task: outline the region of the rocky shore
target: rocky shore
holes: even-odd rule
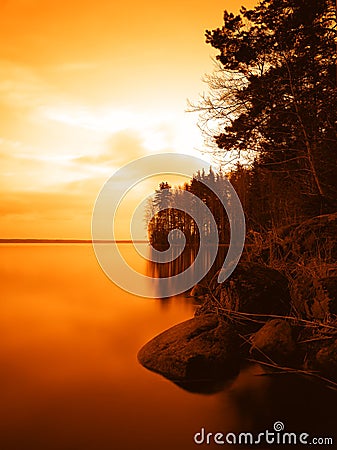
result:
[[[206,279],[192,289],[191,295],[202,301],[195,314],[194,318],[170,328],[151,340],[139,351],[138,358],[143,366],[190,390],[201,390],[230,380],[239,372],[240,366],[248,361],[254,361],[266,367],[270,372],[282,370],[312,376],[333,388],[337,388],[337,238],[337,213],[313,218],[301,224],[280,231],[277,235],[264,237],[264,245],[246,250],[241,261],[232,275],[224,283],[218,284],[214,275],[210,281]]]

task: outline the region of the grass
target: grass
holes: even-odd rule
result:
[[[337,390],[337,380],[331,379],[335,376],[326,375],[315,369],[315,358],[318,351],[322,348],[337,340],[337,317],[330,312],[330,305],[332,301],[337,302],[337,298],[330,298],[329,293],[322,287],[322,280],[337,275],[337,262],[333,256],[333,249],[336,244],[334,238],[321,240],[318,235],[314,237],[311,251],[302,252],[299,246],[292,242],[289,236],[280,236],[277,230],[271,230],[263,236],[258,236],[254,233],[255,243],[250,241],[243,254],[243,260],[254,263],[258,263],[279,271],[287,278],[291,300],[291,311],[289,315],[257,314],[243,312],[226,308],[220,298],[216,297],[210,286],[214,286],[215,275],[209,282],[204,281],[208,291],[207,304],[208,311],[218,314],[230,321],[240,329],[244,329],[245,325],[254,324],[261,327],[268,321],[274,319],[280,319],[288,321],[296,332],[296,345],[301,349],[294,368],[289,364],[281,365],[274,361],[267,355],[261,353],[261,358],[252,358],[248,356],[247,360],[260,364],[273,370],[269,373],[294,373],[309,376],[319,380],[331,389]],[[251,334],[239,334],[245,344],[251,345]],[[337,374],[337,356],[336,354],[336,370]]]

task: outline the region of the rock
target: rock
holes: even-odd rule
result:
[[[336,238],[337,232],[337,212],[335,213],[317,216],[303,222],[290,233],[287,240],[287,246],[291,251],[292,257],[296,259],[300,255],[305,258],[318,257],[325,262],[336,261],[337,257],[337,242]]]
[[[250,353],[259,359],[264,360],[269,358],[276,363],[281,363],[288,362],[294,353],[296,345],[292,335],[292,329],[289,323],[282,319],[275,319],[269,321],[258,331],[251,338],[252,345]]]
[[[248,262],[240,262],[230,277],[221,284],[211,286],[214,295],[218,301],[222,308],[232,311],[236,311],[253,314],[268,315],[272,314],[277,315],[288,315],[291,307],[291,299],[288,287],[288,281],[281,273],[274,269],[259,264]],[[214,311],[214,306],[211,299],[198,309],[198,315],[207,312]]]
[[[238,374],[240,361],[239,354],[239,340],[230,323],[224,321],[216,315],[212,314],[191,319],[174,326],[155,337],[141,348],[138,354],[138,360],[146,368],[162,375],[178,384],[183,386],[194,381],[223,379]]]
[[[320,370],[322,374],[323,374],[328,378],[332,378],[333,380],[337,380],[337,339],[334,342],[327,346],[319,350],[316,355],[316,360],[314,364],[315,368]]]

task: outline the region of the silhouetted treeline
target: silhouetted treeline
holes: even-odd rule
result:
[[[264,167],[264,165],[256,162],[250,167],[244,167],[238,164],[227,176],[239,197],[244,211],[248,234],[257,232],[262,234],[272,229],[279,229],[288,225],[298,223],[306,219],[325,212],[331,208],[332,202],[327,206],[323,199],[312,198],[310,202],[303,202],[303,196],[295,183],[291,183],[288,177]],[[201,233],[207,243],[207,237],[211,238],[213,231],[211,222],[207,216],[201,217],[198,205],[191,201],[187,208],[192,214],[175,208],[182,191],[187,191],[196,196],[208,207],[216,223],[219,242],[223,244],[229,244],[230,234],[228,217],[219,197],[203,183],[210,180],[214,185],[223,186],[219,190],[225,192],[224,173],[215,174],[211,168],[209,173],[199,172],[193,177],[191,181],[177,188],[172,188],[167,182],[162,182],[149,209],[152,210],[153,217],[149,224],[148,230],[151,244],[168,247],[168,235],[170,231],[178,229],[184,233],[187,244],[198,245]],[[202,226],[200,230],[192,216],[198,216]]]
[[[176,188],[172,188],[167,182],[162,182],[155,194],[154,200],[149,206],[148,214],[153,215],[148,227],[149,238],[152,244],[162,246],[168,246],[168,235],[170,231],[179,229],[184,234],[187,244],[195,245],[199,244],[200,240],[211,243],[215,232],[218,234],[219,242],[224,243],[229,243],[229,231],[227,215],[220,198],[204,183],[207,182],[210,186],[220,188],[226,193],[224,179],[224,175],[220,172],[215,174],[211,168],[208,174],[203,170],[194,175],[190,182]],[[210,213],[209,215],[203,213],[196,201],[195,197],[199,198],[209,209]],[[181,200],[184,191],[193,194],[186,199]],[[176,231],[174,237],[178,238]],[[212,222],[212,217],[216,223]]]

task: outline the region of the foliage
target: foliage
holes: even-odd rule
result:
[[[206,32],[206,41],[221,53],[217,56],[218,70],[207,78],[210,88],[210,95],[202,98],[196,109],[201,111],[201,126],[207,134],[211,133],[213,140],[212,152],[228,161],[244,156],[244,160],[255,159],[255,172],[272,173],[272,183],[280,183],[279,196],[286,200],[284,185],[291,185],[292,194],[299,199],[304,214],[315,214],[335,210],[337,205],[337,138],[336,39],[336,15],[335,2],[331,0],[265,0],[252,10],[242,8],[240,15],[224,12],[224,25],[220,28]]]
[[[215,221],[220,243],[229,242],[229,231],[227,215],[219,199],[204,183],[206,180],[213,185],[218,185],[225,186],[224,181],[224,176],[221,172],[216,175],[211,168],[208,174],[203,170],[195,174],[189,183],[186,183],[182,186],[173,189],[166,183],[161,183],[155,195],[154,201],[149,205],[149,209],[152,213],[152,218],[149,223],[148,230],[149,237],[152,244],[160,246],[168,246],[167,238],[170,231],[178,229],[184,233],[186,240],[188,244],[198,244],[200,236],[211,239],[212,234],[214,231],[209,217],[201,217],[199,208],[197,204],[194,200],[196,196],[208,207]],[[182,196],[183,191],[187,191],[193,195],[188,202],[184,201],[184,211],[176,207],[181,203],[178,198]],[[202,225],[200,230],[193,217],[199,218]]]

